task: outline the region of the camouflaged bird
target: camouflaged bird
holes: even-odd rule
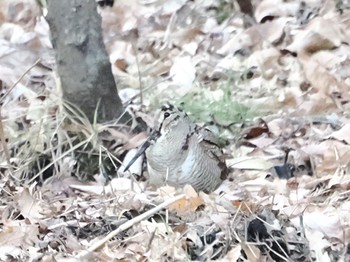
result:
[[[167,184],[174,187],[182,187],[187,184],[191,185],[197,191],[211,192],[218,188],[222,181],[226,179],[228,174],[228,170],[216,137],[210,130],[199,126],[194,123],[184,111],[172,105],[167,105],[162,107],[160,121],[157,128],[151,134],[147,141],[141,147],[139,151],[126,167],[126,171],[138,157],[146,151],[147,164],[150,183],[156,185],[163,185]]]

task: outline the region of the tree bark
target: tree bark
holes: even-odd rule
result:
[[[110,120],[121,115],[123,110],[121,101],[118,95],[116,84],[111,69],[111,65],[103,41],[101,25],[101,17],[97,12],[97,8],[95,0],[48,0],[48,13],[47,20],[50,26],[52,43],[56,53],[57,70],[60,77],[63,90],[63,98],[78,106],[87,116],[92,121],[99,102],[97,120],[101,122]]]

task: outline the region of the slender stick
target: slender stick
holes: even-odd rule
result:
[[[6,161],[11,171],[12,168],[10,160],[10,155],[9,150],[7,145],[4,131],[2,115],[1,112],[2,106],[1,104],[4,100],[11,92],[16,86],[23,78],[27,73],[39,63],[40,59],[39,59],[33,63],[18,79],[7,91],[0,99],[0,137],[1,143],[5,156]]]
[[[4,100],[6,96],[10,94],[10,93],[23,78],[28,72],[32,69],[40,62],[40,58],[34,62],[35,63],[31,65],[19,78],[12,86],[12,87],[8,89],[6,93],[0,98],[0,103]]]
[[[107,236],[90,246],[88,249],[89,252],[93,252],[101,247],[108,241],[114,237],[121,232],[128,229],[134,225],[146,219],[152,215],[156,213],[162,209],[172,204],[185,197],[185,195],[181,194],[165,201],[157,206],[132,219],[126,222],[120,226],[115,230],[109,233]],[[77,255],[78,257],[82,255],[86,252],[82,252]]]

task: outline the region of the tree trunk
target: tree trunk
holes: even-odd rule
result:
[[[64,99],[78,106],[87,116],[91,120],[93,119],[98,102],[99,102],[98,113],[97,118],[99,122],[110,120],[121,115],[123,109],[121,101],[118,94],[114,78],[112,74],[110,61],[104,46],[101,25],[101,17],[97,12],[97,8],[95,0],[48,0],[48,14],[47,18],[51,31],[51,35],[52,43],[56,53],[57,70],[60,77],[63,90],[63,95]]]

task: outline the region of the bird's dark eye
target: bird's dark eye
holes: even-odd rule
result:
[[[166,118],[170,116],[170,113],[169,112],[165,112],[164,114],[164,118]]]

